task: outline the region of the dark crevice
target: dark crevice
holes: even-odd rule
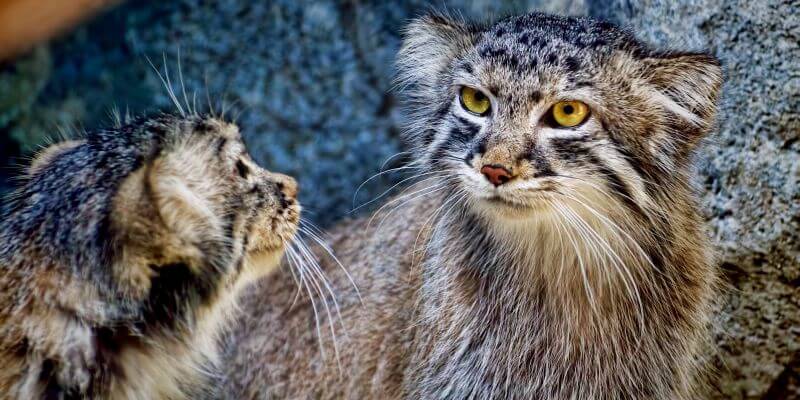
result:
[[[783,400],[793,398],[798,395],[798,388],[800,388],[800,352],[797,352],[790,362],[772,383],[766,393],[760,398],[763,400]]]

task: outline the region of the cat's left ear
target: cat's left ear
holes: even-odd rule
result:
[[[432,12],[415,19],[407,26],[404,32],[403,43],[398,53],[397,61],[398,71],[398,81],[404,86],[414,87],[418,93],[410,93],[414,95],[425,96],[425,92],[437,87],[437,80],[455,58],[462,54],[472,47],[477,36],[477,32],[473,27],[462,20],[442,12]]]
[[[153,278],[163,272],[164,268],[183,267],[203,278],[208,278],[219,273],[218,264],[211,255],[224,256],[226,248],[225,239],[220,237],[220,232],[224,232],[225,221],[219,215],[223,214],[216,206],[212,198],[223,199],[226,195],[220,185],[208,184],[212,171],[209,160],[200,152],[191,148],[184,150],[172,150],[148,162],[125,178],[114,197],[110,222],[119,259],[115,260],[114,271],[116,280],[122,288],[137,298],[147,295]]]
[[[720,62],[713,56],[703,53],[665,53],[651,55],[643,59],[643,77],[655,88],[654,99],[668,111],[705,134],[713,125],[716,117],[717,105],[723,82],[723,74]]]

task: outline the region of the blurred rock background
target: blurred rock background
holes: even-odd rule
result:
[[[238,120],[254,158],[268,168],[298,176],[302,187],[302,200],[312,219],[325,225],[340,219],[352,209],[355,188],[385,165],[386,169],[403,163],[399,132],[402,119],[392,87],[393,61],[404,22],[432,6],[424,1],[319,0],[315,1],[180,0],[164,2],[155,0],[126,2],[54,41],[0,64],[0,164],[0,191],[8,190],[16,165],[48,138],[58,138],[60,130],[92,129],[110,124],[110,110],[140,114],[174,107],[146,56],[164,73],[164,58],[174,90],[183,100],[178,65],[179,60],[188,101],[222,110]],[[433,4],[481,21],[533,9],[569,14],[601,17],[634,29],[642,39],[663,47],[708,49],[723,61],[727,78],[718,133],[699,157],[699,171],[710,230],[718,245],[720,266],[730,287],[719,314],[716,399],[800,399],[800,102],[800,0],[737,1],[682,0],[468,1],[450,0]],[[358,195],[356,204],[371,200],[404,175],[386,174],[369,182]]]

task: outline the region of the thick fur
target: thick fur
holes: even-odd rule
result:
[[[196,115],[185,117],[164,116],[136,119],[113,129],[89,133],[85,138],[48,147],[32,163],[4,213],[0,230],[0,366],[0,399],[195,399],[218,397],[217,336],[229,315],[238,286],[270,272],[281,257],[285,242],[292,239],[299,217],[295,183],[291,178],[262,170],[248,157],[236,125]]]
[[[228,365],[229,394],[234,398],[661,399],[701,399],[707,367],[703,355],[709,332],[709,315],[716,292],[717,272],[691,182],[693,153],[713,127],[721,81],[719,62],[705,54],[656,51],[611,24],[587,18],[567,18],[533,13],[481,27],[436,14],[411,22],[399,58],[400,82],[409,100],[409,139],[421,181],[371,219],[343,223],[332,232],[331,245],[360,288],[360,299],[331,260],[320,258],[337,292],[341,316],[323,321],[340,329],[336,342],[323,333],[321,350],[317,345],[312,301],[293,303],[289,289],[285,274],[273,276],[245,302],[246,316],[231,343]],[[572,128],[558,128],[548,119],[552,104],[562,100],[581,100],[592,110],[586,122]],[[491,98],[490,114],[480,117],[465,111],[457,99],[461,86],[475,87]],[[482,166],[500,164],[514,175],[509,182],[496,187],[480,174]],[[262,334],[278,324],[288,329],[280,335]]]

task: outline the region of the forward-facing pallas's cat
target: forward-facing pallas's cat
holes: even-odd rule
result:
[[[713,129],[722,76],[718,61],[706,54],[654,50],[611,24],[587,18],[566,18],[535,13],[506,19],[489,26],[475,26],[436,14],[419,18],[409,26],[399,57],[401,83],[406,89],[411,113],[408,134],[421,182],[387,207],[398,207],[373,219],[342,223],[332,234],[331,245],[360,288],[360,300],[333,262],[321,259],[337,292],[341,318],[327,319],[321,310],[322,328],[315,327],[313,305],[320,311],[325,304],[294,300],[289,276],[276,273],[244,302],[246,315],[231,342],[227,371],[229,393],[233,398],[586,399],[696,399],[702,396],[705,367],[702,357],[717,276],[691,182],[693,154],[701,139]],[[329,323],[338,330],[336,343],[327,330]]]
[[[216,337],[228,316],[238,287],[273,270],[296,230],[300,211],[296,198],[296,184],[291,178],[260,169],[248,156],[237,127],[220,119],[195,115],[181,117],[162,115],[152,118],[138,118],[114,129],[91,132],[82,139],[53,145],[40,154],[26,171],[22,184],[2,218],[0,230],[0,399],[181,399],[218,398]]]

